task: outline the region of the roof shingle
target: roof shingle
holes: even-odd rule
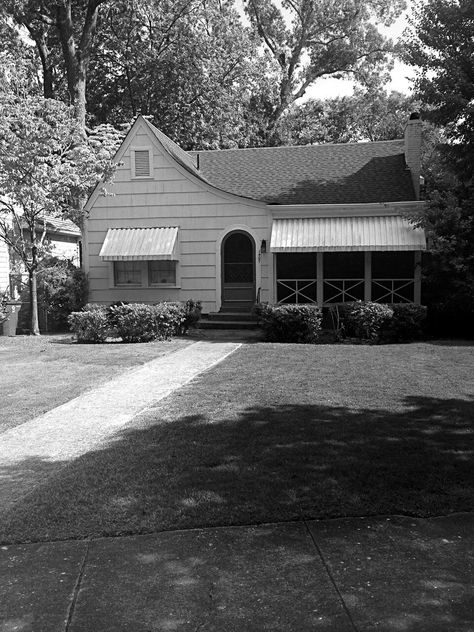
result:
[[[389,202],[414,200],[415,196],[410,173],[405,164],[403,140],[365,143],[316,145],[191,152],[199,161],[199,174],[215,186],[228,192],[272,204],[332,204]]]

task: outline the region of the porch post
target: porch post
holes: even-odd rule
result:
[[[419,305],[421,304],[421,276],[422,268],[421,264],[422,256],[422,251],[415,251],[414,256],[414,304]]]
[[[316,267],[317,291],[316,296],[317,300],[317,304],[321,307],[323,306],[324,298],[324,288],[323,281],[324,277],[323,256],[324,252],[316,252]]]
[[[371,301],[371,285],[372,281],[371,258],[371,251],[365,251],[364,254],[364,301]]]

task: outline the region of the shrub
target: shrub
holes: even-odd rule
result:
[[[391,342],[403,342],[420,339],[423,335],[423,326],[427,316],[427,309],[425,306],[410,304],[395,304],[391,306],[393,313],[392,318],[386,323],[380,336],[385,340]]]
[[[196,301],[192,299],[188,299],[184,305],[185,319],[183,323],[183,329],[182,333],[186,333],[190,328],[194,328],[197,324],[201,317],[202,306],[201,301]]]
[[[144,342],[156,339],[169,339],[179,331],[184,319],[184,309],[181,304],[161,303],[157,305],[131,304],[111,306],[108,310],[109,323],[114,321],[116,334],[125,342]]]
[[[316,343],[321,327],[322,313],[319,307],[312,305],[279,305],[273,306],[265,304],[259,304],[254,307],[254,312],[257,316],[264,333],[266,341],[273,342],[304,343]]]
[[[86,310],[78,312],[74,312],[69,315],[68,320],[71,331],[76,335],[78,342],[85,343],[87,342],[98,343],[104,342],[109,335],[110,328],[107,316],[106,308],[103,306],[93,306],[93,309]]]
[[[84,305],[87,298],[87,281],[85,273],[80,269],[75,267],[70,261],[50,257],[42,261],[38,277],[38,302],[45,310],[48,316],[48,330],[64,330],[67,326],[69,313],[79,311]]]
[[[352,303],[345,303],[339,307],[339,313],[344,329],[345,335],[354,336],[358,338],[375,341],[378,339],[382,331],[393,316],[393,310],[388,305],[371,302],[356,301]]]

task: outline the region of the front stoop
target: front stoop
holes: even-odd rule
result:
[[[222,330],[226,329],[233,330],[254,330],[259,328],[256,317],[252,313],[234,312],[212,312],[202,317],[198,324],[198,329],[218,329]]]

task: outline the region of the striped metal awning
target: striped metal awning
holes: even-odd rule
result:
[[[109,229],[99,254],[102,260],[107,261],[165,260],[177,260],[178,227],[164,227],[162,228],[115,228]]]
[[[400,216],[375,216],[373,217],[341,217],[319,218],[277,219],[273,220],[270,248],[271,252],[319,252],[356,251],[401,251],[422,250],[426,249],[426,238],[423,230],[411,226],[409,222]]]

